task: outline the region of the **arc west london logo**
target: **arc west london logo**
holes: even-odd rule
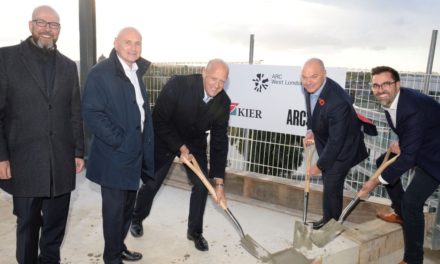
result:
[[[262,92],[263,89],[267,89],[269,85],[268,86],[269,79],[264,77],[264,74],[262,73],[257,73],[256,76],[256,78],[252,79],[255,85],[254,90],[256,90],[258,92]]]

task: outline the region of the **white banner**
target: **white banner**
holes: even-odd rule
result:
[[[300,83],[301,67],[295,66],[278,66],[256,65],[230,64],[229,80],[226,84],[225,89],[231,99],[230,116],[229,126],[298,135],[305,136],[306,128],[306,111],[304,94]],[[346,68],[327,68],[327,76],[331,78],[345,88]]]

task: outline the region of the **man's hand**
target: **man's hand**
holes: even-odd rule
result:
[[[320,170],[316,164],[312,166],[309,167],[311,168],[308,168],[307,175],[313,176],[322,175],[322,171]]]
[[[85,162],[84,161],[82,158],[75,158],[76,173],[78,174],[79,173],[84,169]]]
[[[399,154],[400,154],[401,150],[400,149],[399,143],[398,141],[395,141],[391,142],[389,147],[392,153]]]
[[[308,146],[314,144],[314,135],[312,131],[311,130],[307,131],[307,132],[304,138],[305,145]]]
[[[11,173],[9,160],[5,160],[7,161],[0,161],[0,180],[7,180],[11,178]]]
[[[215,187],[216,197],[218,199],[214,199],[217,204],[222,204],[226,207],[227,207],[226,203],[226,199],[224,191],[224,183],[223,179],[216,179],[216,189]]]
[[[378,177],[376,177],[376,178],[368,180],[368,181],[364,183],[361,189],[358,194],[359,197],[363,198],[367,198],[370,192],[374,190],[380,183],[380,181]]]
[[[189,162],[190,161],[193,159],[193,155],[191,154],[189,149],[188,149],[186,145],[182,145],[179,150],[180,150],[180,158],[179,162],[182,163],[183,163],[183,162],[182,158],[186,158]]]

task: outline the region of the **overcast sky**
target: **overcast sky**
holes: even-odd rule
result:
[[[426,68],[432,31],[440,28],[440,0],[349,0],[345,1],[331,0],[224,0],[220,1],[202,0],[96,0],[97,19],[97,54],[108,56],[113,46],[113,40],[120,29],[126,26],[134,26],[143,34],[143,56],[153,62],[188,61],[206,61],[217,56],[229,62],[247,62],[249,57],[249,45],[250,33],[255,35],[254,61],[262,60],[265,65],[286,65],[301,66],[307,58],[316,57],[322,58],[327,66],[366,69],[379,65],[389,65],[400,71],[417,71],[424,72]],[[28,24],[33,8],[41,4],[49,4],[60,13],[62,27],[58,45],[59,50],[74,60],[79,60],[79,43],[78,0],[22,0],[18,1],[2,1],[0,20],[2,25],[0,40],[0,46],[14,45],[29,35]],[[433,70],[440,73],[440,39],[438,42]]]

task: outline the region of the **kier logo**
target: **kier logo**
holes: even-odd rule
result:
[[[230,106],[230,115],[233,116],[244,117],[249,118],[253,118],[262,119],[262,111],[257,109],[241,108],[238,107],[239,103],[231,103]]]
[[[238,103],[231,103],[230,106],[229,110],[231,115],[236,115],[236,114]]]

